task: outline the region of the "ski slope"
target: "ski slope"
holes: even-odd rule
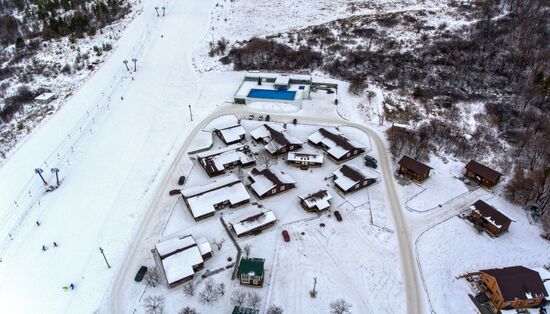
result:
[[[40,127],[0,170],[0,214],[13,203],[13,199],[28,183],[36,167],[43,167],[50,183],[50,158],[67,140],[67,134],[73,134],[75,123],[86,120],[87,113],[107,102],[108,106],[89,125],[85,124],[77,146],[70,150],[65,149],[57,162],[63,182],[60,189],[40,196],[40,204],[31,208],[4,253],[0,265],[0,303],[12,313],[90,313],[100,307],[118,269],[121,259],[133,236],[134,226],[141,213],[142,205],[152,194],[147,193],[165,168],[165,163],[177,145],[193,127],[190,118],[188,105],[192,105],[195,122],[211,108],[213,102],[201,101],[201,80],[195,75],[190,60],[196,43],[207,27],[212,1],[170,1],[164,2],[156,1],[144,3],[144,12],[130,24],[117,44],[111,57],[62,108],[58,113]],[[138,57],[137,73],[128,73],[121,61]],[[154,6],[166,6],[167,16],[158,18],[154,10]],[[1,231],[11,230],[10,226],[21,213],[16,211]],[[98,247],[103,248],[112,268],[108,269]],[[77,286],[74,291],[64,291],[61,287],[73,283]],[[52,247],[53,240],[58,243],[59,247]],[[43,252],[42,245],[49,247]]]

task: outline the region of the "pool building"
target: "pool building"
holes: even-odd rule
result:
[[[249,104],[253,102],[286,103],[300,106],[303,99],[308,99],[310,96],[310,91],[312,80],[311,75],[293,75],[266,73],[247,73],[234,96],[234,102],[237,104]]]

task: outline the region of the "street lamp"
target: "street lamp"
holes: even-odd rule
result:
[[[163,5],[162,9],[163,13],[163,16],[165,16],[165,8]]]
[[[159,14],[158,7],[154,7],[157,14],[157,17],[161,16]]]
[[[123,60],[123,62],[126,67],[129,72],[130,70],[127,64],[128,64],[128,60]]]
[[[34,169],[35,173],[39,175],[39,176],[43,182],[46,187],[48,184],[42,175],[43,171],[43,169],[39,168]]]
[[[103,249],[100,247],[99,248],[101,254],[102,254],[105,261],[109,269],[111,268],[111,267],[108,262],[104,253]]]
[[[134,72],[138,71],[137,70],[137,60],[138,59],[134,58],[132,60],[134,64]]]
[[[53,168],[52,167],[51,172],[55,174],[57,183],[57,187],[59,187],[60,184],[58,176],[59,169],[57,168]]]

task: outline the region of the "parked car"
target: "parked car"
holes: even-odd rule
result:
[[[290,237],[288,232],[287,230],[283,230],[282,233],[283,238],[285,242],[289,242],[290,241]]]
[[[180,176],[178,180],[178,185],[183,185],[185,182],[186,177],[184,176]]]
[[[177,195],[179,194],[181,190],[179,189],[174,189],[170,191],[169,190],[169,194],[170,196]]]
[[[327,94],[333,94],[334,92],[335,91],[331,89],[327,89]]]
[[[250,114],[248,118],[250,120],[254,120],[255,117],[254,114]]]
[[[263,115],[259,115],[261,116],[258,116],[258,121],[263,121],[264,119]]]
[[[374,158],[368,155],[365,155],[364,158],[365,165],[372,168],[377,168],[377,160]]]
[[[334,214],[335,218],[336,216],[337,221],[342,221],[342,217],[340,213],[338,212],[340,211],[335,211]]]
[[[146,266],[141,266],[135,276],[134,280],[137,282],[141,282],[148,270]]]
[[[265,121],[270,121],[270,115],[268,114],[267,116],[266,114]]]

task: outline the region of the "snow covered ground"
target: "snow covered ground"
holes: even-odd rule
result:
[[[487,201],[492,205],[517,220],[511,224],[509,231],[498,238],[493,238],[484,233],[479,233],[468,221],[455,217],[440,224],[427,231],[418,238],[417,246],[419,261],[433,307],[436,313],[478,313],[467,294],[472,293],[465,279],[455,279],[456,276],[482,269],[521,265],[527,267],[541,267],[549,262],[550,248],[547,241],[538,236],[539,226],[530,225],[524,210],[505,201],[498,196]]]

